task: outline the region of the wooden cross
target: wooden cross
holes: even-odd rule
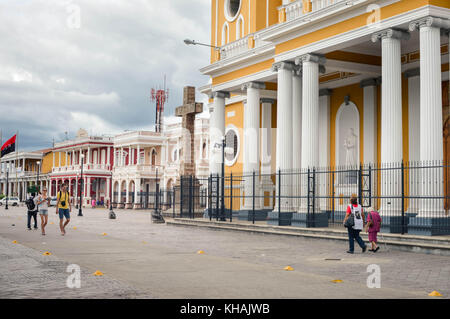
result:
[[[184,87],[183,94],[183,105],[176,108],[175,115],[178,117],[182,117],[182,125],[183,131],[182,136],[183,156],[179,158],[181,159],[180,176],[192,175],[195,176],[195,146],[194,148],[195,118],[196,114],[203,113],[203,103],[195,103],[195,87],[189,87]],[[188,131],[189,135],[184,133]],[[190,152],[187,152],[189,148]]]

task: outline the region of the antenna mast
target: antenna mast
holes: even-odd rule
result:
[[[162,132],[163,126],[164,106],[167,101],[168,101],[169,95],[169,89],[166,88],[166,76],[164,76],[164,88],[162,89],[152,89],[151,92],[151,100],[152,102],[156,102],[156,115],[155,128],[155,132],[159,133]]]

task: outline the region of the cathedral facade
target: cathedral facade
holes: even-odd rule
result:
[[[246,174],[254,171],[259,175],[258,188],[264,188],[270,194],[283,190],[274,177],[267,184],[262,175],[310,169],[391,165],[405,163],[445,163],[449,158],[448,136],[449,124],[449,52],[450,2],[438,0],[295,0],[211,0],[211,57],[210,64],[200,70],[211,77],[211,82],[199,90],[209,96],[211,146],[224,136],[230,149],[226,159],[226,174]],[[302,201],[288,200],[277,201],[262,199],[257,209],[271,209],[297,212],[301,211]],[[210,174],[220,174],[221,160],[211,153],[210,160]],[[373,206],[383,206],[383,192],[396,197],[396,188],[388,190],[380,185],[377,195],[379,199]],[[344,191],[334,187],[333,196],[347,196],[356,190],[350,187]],[[297,183],[292,180],[284,191],[290,193]],[[242,210],[248,209],[244,199],[235,204]],[[433,208],[440,217],[446,210]],[[241,191],[248,193],[252,191],[243,184]],[[405,185],[409,194],[413,192],[412,186]],[[383,175],[376,183],[383,186]],[[437,192],[445,192],[445,184]],[[424,184],[431,182],[421,177]],[[341,200],[337,205],[346,205]]]

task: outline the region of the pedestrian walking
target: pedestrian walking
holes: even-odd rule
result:
[[[41,218],[41,231],[43,236],[45,236],[45,228],[48,222],[48,209],[50,202],[50,197],[48,197],[47,190],[46,188],[43,188],[42,193],[37,198],[37,205],[39,214]]]
[[[375,253],[381,248],[376,244],[378,243],[377,239],[377,235],[380,231],[382,220],[378,212],[371,207],[368,210],[367,222],[366,227],[366,232],[368,232],[369,236],[368,235],[370,244],[371,242],[371,248],[373,248],[368,250]]]
[[[31,196],[27,199],[26,203],[27,209],[27,226],[28,230],[31,230],[31,220],[33,217],[34,221],[34,229],[36,230],[38,229],[37,224],[37,212],[38,212],[36,203],[37,197],[36,199],[35,193],[31,193]]]
[[[363,209],[358,203],[357,197],[353,195],[350,200],[350,205],[348,206],[346,216],[343,223],[348,230],[349,244],[349,250],[346,252],[352,254],[354,253],[354,240],[356,240],[358,244],[362,249],[362,252],[365,253],[367,248],[366,244],[364,242],[360,236],[360,232],[363,230],[365,222]]]
[[[60,227],[61,235],[63,236],[66,234],[65,227],[69,224],[70,220],[70,213],[72,208],[70,200],[70,195],[65,184],[63,184],[60,190],[57,195],[57,199],[56,212],[57,216],[59,213],[60,223]],[[65,217],[66,221],[64,223],[64,219]]]

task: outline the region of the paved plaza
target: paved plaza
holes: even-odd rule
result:
[[[446,298],[450,297],[450,258],[441,256],[382,250],[376,254],[371,253],[361,254],[358,247],[354,255],[346,255],[347,245],[339,242],[225,231],[221,231],[151,224],[150,212],[117,210],[117,220],[108,220],[108,209],[84,209],[84,217],[77,217],[74,211],[65,237],[61,236],[58,229],[58,221],[53,209],[50,213],[47,236],[41,236],[40,231],[27,231],[26,226],[26,213],[24,208],[12,208],[6,212],[2,206],[0,213],[0,298],[227,298],[428,298],[429,293],[436,290]],[[67,272],[67,265],[77,264],[81,269],[81,288],[68,288],[65,283],[71,274]],[[377,265],[381,271],[381,288],[367,288],[367,278],[372,274],[367,271],[369,265]],[[93,275],[98,269],[105,275],[97,277]],[[284,271],[285,266],[291,266],[294,271]],[[43,252],[50,252],[51,256],[44,256]],[[333,280],[343,280],[336,284]],[[198,254],[199,249],[206,253]]]

